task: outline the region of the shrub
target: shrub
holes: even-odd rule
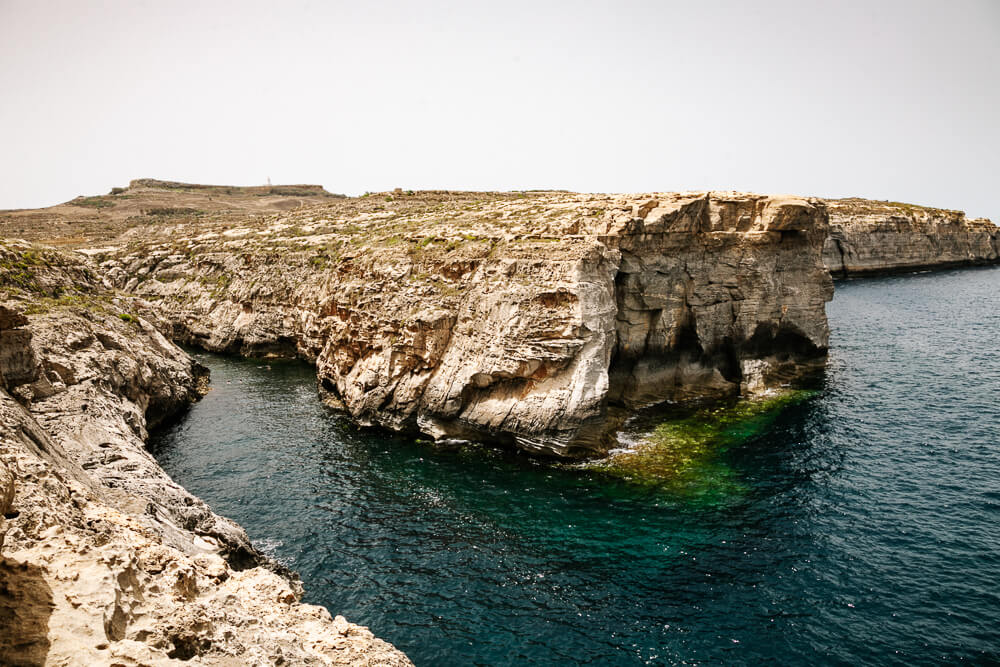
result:
[[[68,203],[71,205],[92,208],[96,208],[98,209],[115,206],[115,203],[101,197],[83,197],[81,196]]]
[[[197,209],[185,207],[159,207],[148,209],[143,211],[143,214],[149,216],[162,216],[185,215],[198,215],[204,213]]]

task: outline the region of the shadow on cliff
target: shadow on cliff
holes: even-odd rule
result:
[[[48,639],[49,620],[54,607],[52,591],[44,579],[41,568],[31,564],[18,562],[10,559],[0,558],[0,665],[19,667],[44,665],[51,644]]]

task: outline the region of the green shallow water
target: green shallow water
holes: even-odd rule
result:
[[[326,605],[405,650],[418,665],[865,664],[995,663],[1000,660],[1000,299],[1000,269],[992,268],[841,283],[828,309],[833,333],[830,365],[819,389],[770,406],[718,405],[714,414],[674,410],[633,425],[626,443],[649,431],[662,446],[587,466],[552,465],[483,447],[447,449],[358,429],[324,411],[316,397],[312,369],[298,363],[270,363],[197,355],[212,370],[214,390],[180,422],[155,434],[150,447],[173,478],[243,525],[257,544],[302,573],[309,601]]]
[[[634,485],[640,485],[661,491],[663,495],[684,499],[688,502],[734,502],[750,489],[740,482],[738,472],[726,462],[729,449],[765,432],[787,407],[799,404],[817,393],[812,390],[796,390],[786,389],[765,397],[726,401],[698,408],[678,406],[641,415],[626,428],[621,449],[614,450],[604,459],[587,462],[570,467],[601,472]]]

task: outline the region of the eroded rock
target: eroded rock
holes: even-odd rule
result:
[[[149,298],[147,313],[175,337],[213,350],[251,354],[295,354],[315,363],[324,396],[361,423],[426,433],[435,437],[507,441],[531,452],[574,457],[605,452],[622,410],[662,400],[752,392],[793,379],[823,360],[828,342],[824,306],[833,290],[819,256],[827,231],[826,207],[818,199],[702,192],[628,196],[561,193],[476,195],[423,205],[421,198],[382,205],[353,200],[215,232],[192,226],[163,230],[163,236],[129,237],[132,247],[106,257],[103,265],[119,286]]]
[[[325,609],[300,603],[301,586],[296,577],[255,550],[241,527],[218,515],[168,477],[144,448],[147,427],[184,409],[203,392],[207,373],[135,312],[130,300],[105,290],[95,278],[95,269],[79,258],[60,255],[39,259],[18,287],[2,283],[7,298],[0,310],[0,515],[0,665],[152,665],[185,663],[204,665],[409,665],[407,658],[360,626],[335,621]],[[23,255],[27,246],[7,243],[4,251]]]
[[[962,211],[944,210],[898,203],[856,199],[826,201],[830,213],[831,231],[823,250],[823,261],[835,278],[840,278],[932,268],[989,264],[1000,262],[1000,228],[987,219],[968,219]]]

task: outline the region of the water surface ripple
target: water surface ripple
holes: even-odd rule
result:
[[[316,398],[312,370],[303,365],[197,355],[212,371],[214,390],[180,422],[155,434],[150,447],[175,480],[245,527],[258,545],[302,573],[309,602],[324,604],[400,647],[419,665],[627,665],[650,664],[898,664],[1000,661],[1000,313],[1000,267],[840,283],[828,309],[832,330],[831,358],[822,389],[815,397],[785,410],[772,426],[723,452],[725,468],[740,482],[731,496],[687,497],[610,478],[596,471],[554,468],[518,455],[479,448],[442,452],[422,443],[357,429],[325,411]]]

